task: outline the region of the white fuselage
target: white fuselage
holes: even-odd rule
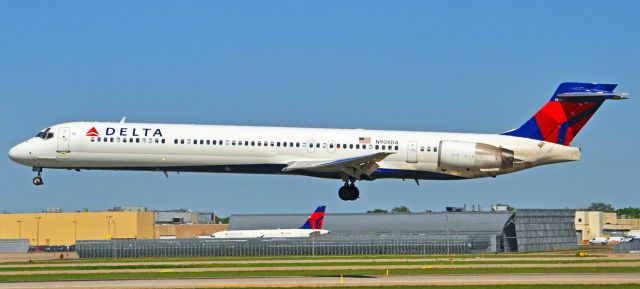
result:
[[[237,230],[225,231],[217,232],[211,235],[214,238],[222,239],[227,238],[241,239],[242,238],[292,238],[309,237],[313,235],[323,235],[328,233],[328,230],[320,229],[264,229],[262,230]]]
[[[34,137],[14,147],[9,154],[14,161],[29,166],[40,168],[171,171],[289,174],[282,169],[292,162],[342,160],[382,152],[393,153],[378,163],[379,167],[371,174],[371,179],[384,178],[421,179],[457,179],[495,176],[545,164],[577,160],[581,157],[578,148],[525,138],[493,134],[484,134],[343,129],[268,127],[209,125],[196,125],[90,122],[74,122],[52,126],[48,132],[53,134],[48,137]],[[463,143],[479,143],[513,151],[513,166],[498,168],[469,168],[445,167],[441,161],[442,144],[448,141]],[[295,171],[290,173],[320,177],[345,179],[340,173]],[[464,151],[450,153],[458,161],[475,160],[475,156]]]

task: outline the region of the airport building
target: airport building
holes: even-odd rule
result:
[[[598,237],[625,236],[630,233],[636,233],[640,235],[640,219],[636,218],[621,218],[614,212],[586,211],[577,211],[575,217],[575,222],[576,230],[578,234],[578,238],[582,243],[586,243],[590,239]]]
[[[78,240],[101,240],[117,238],[122,239],[154,239],[154,212],[56,212],[50,213],[0,214],[0,239],[29,239],[30,246],[73,245]]]
[[[136,207],[118,207],[105,212],[61,212],[57,211],[37,213],[10,213],[0,214],[0,239],[28,239],[29,246],[68,246],[82,240],[134,240],[166,238],[170,239],[181,238],[196,238],[200,236],[207,236],[227,228],[227,224],[213,224],[213,213],[196,213],[185,210],[167,211],[148,211],[144,208]]]
[[[574,222],[575,210],[535,210],[519,209],[514,212],[441,212],[389,214],[325,214],[323,227],[331,232],[325,235],[314,235],[304,238],[263,238],[229,239],[204,238],[200,239],[84,241],[78,243],[78,254],[84,258],[211,256],[270,256],[293,255],[351,255],[374,254],[449,254],[493,252],[524,252],[577,249],[577,242]],[[246,230],[284,228],[297,228],[307,219],[307,214],[253,214],[249,215],[231,215],[230,230]]]

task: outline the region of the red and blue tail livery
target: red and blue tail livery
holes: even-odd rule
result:
[[[317,230],[322,229],[323,219],[324,219],[325,211],[326,206],[322,205],[324,206],[318,206],[314,212],[300,228],[301,229],[312,229]]]
[[[570,145],[571,142],[593,115],[605,100],[612,99],[618,100],[627,98],[625,94],[614,93],[617,84],[606,84],[566,82],[559,85],[551,100],[538,111],[535,115],[519,128],[503,133],[503,135],[508,135],[533,139],[565,145]]]

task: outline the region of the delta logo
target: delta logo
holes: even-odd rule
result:
[[[127,127],[118,128],[106,127],[104,135],[109,136],[115,136],[113,135],[119,136],[152,137],[163,137],[161,129],[141,128],[125,128]],[[91,129],[87,131],[86,136],[93,137],[97,137],[101,135],[96,128],[92,127]]]
[[[99,136],[99,134],[96,128],[94,127],[92,127],[86,134],[86,136],[90,136],[95,137]]]

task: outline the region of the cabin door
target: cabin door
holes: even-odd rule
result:
[[[407,162],[410,163],[416,163],[417,161],[417,142],[415,141],[410,141],[408,142],[407,151]]]
[[[70,152],[69,144],[70,140],[70,128],[66,127],[63,127],[59,129],[58,136],[57,151],[60,152]]]

